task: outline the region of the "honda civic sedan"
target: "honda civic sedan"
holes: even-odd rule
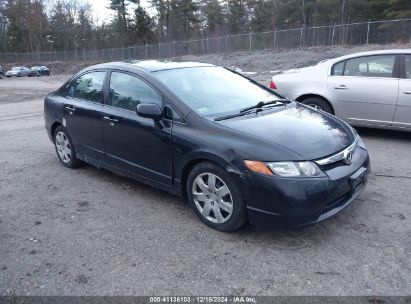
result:
[[[221,231],[235,231],[247,222],[262,226],[295,226],[311,224],[327,219],[347,207],[365,188],[370,167],[369,156],[363,142],[354,129],[336,117],[282,97],[250,79],[224,68],[202,63],[159,61],[143,61],[130,63],[111,63],[92,66],[82,71],[45,99],[45,120],[47,132],[54,145],[59,159],[65,167],[74,168],[84,162],[142,182],[186,198],[199,218],[208,226]]]

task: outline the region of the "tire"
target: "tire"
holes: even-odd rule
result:
[[[321,110],[331,114],[333,114],[333,112],[331,106],[324,100],[320,98],[316,97],[309,97],[311,98],[304,99],[302,102],[302,103],[311,107],[317,110]]]
[[[72,143],[71,137],[67,129],[62,126],[56,128],[54,135],[54,139],[55,149],[58,157],[60,161],[65,167],[70,168],[76,168],[80,166],[81,162],[77,158],[75,149]]]
[[[247,222],[246,207],[243,197],[238,187],[232,177],[222,168],[210,162],[202,162],[194,167],[188,176],[187,185],[187,194],[189,202],[192,208],[201,221],[211,228],[224,232],[232,232],[237,230]],[[214,180],[214,187],[209,183]]]

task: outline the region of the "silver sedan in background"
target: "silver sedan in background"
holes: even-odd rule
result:
[[[411,131],[411,48],[402,50],[389,50],[358,53],[320,62],[316,66],[286,71],[272,77],[270,88],[290,99],[295,100],[313,107],[333,114],[345,120],[355,126],[361,126]]]
[[[26,67],[22,66],[20,67],[14,67],[10,70],[5,73],[6,78],[7,77],[11,77],[15,76],[16,77],[20,77],[27,76],[30,69]]]

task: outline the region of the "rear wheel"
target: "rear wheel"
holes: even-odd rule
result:
[[[302,102],[302,103],[311,107],[317,110],[321,110],[331,114],[333,113],[332,109],[328,102],[327,102],[323,99],[316,97],[309,97],[311,98],[304,99]]]
[[[72,143],[72,140],[66,128],[60,126],[55,129],[54,138],[55,148],[59,159],[63,165],[69,168],[75,168],[79,166],[81,162],[77,158],[75,149]]]
[[[188,178],[187,187],[188,198],[192,208],[200,219],[207,225],[212,228],[220,231],[229,232],[235,231],[245,224],[247,219],[246,214],[246,209],[245,204],[239,189],[235,182],[225,170],[211,163],[205,162],[194,167],[190,173]]]

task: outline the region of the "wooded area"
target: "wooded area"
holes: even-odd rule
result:
[[[114,48],[150,43],[174,41],[241,33],[267,31],[296,27],[307,27],[321,25],[343,24],[353,22],[411,17],[411,0],[202,0],[148,0],[156,14],[150,15],[138,0],[111,0],[108,7],[115,13],[113,19],[100,23],[93,19],[91,12],[92,7],[86,1],[74,0],[0,0],[0,52],[25,52],[91,50]]]

